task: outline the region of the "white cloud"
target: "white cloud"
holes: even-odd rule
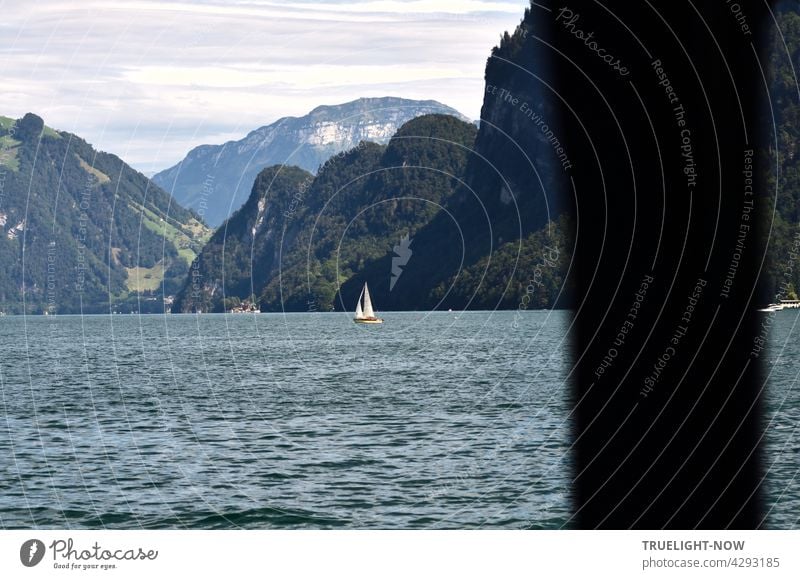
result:
[[[460,78],[468,74],[461,70],[431,66],[395,65],[386,66],[374,65],[312,64],[304,67],[277,67],[272,70],[263,70],[227,67],[209,67],[205,66],[190,68],[175,66],[148,66],[126,72],[124,78],[134,83],[176,87],[237,88],[253,88],[266,86],[279,87],[291,87],[295,89],[320,89],[337,86],[356,85],[362,86],[367,82],[373,86],[393,82],[408,82],[424,80]]]
[[[450,0],[393,0],[285,2],[264,1],[232,2],[113,2],[91,1],[80,3],[60,1],[3,4],[4,18],[0,28],[0,68],[5,88],[0,94],[0,115],[19,116],[29,111],[42,115],[49,125],[79,134],[102,149],[113,152],[148,172],[176,163],[191,147],[237,137],[284,116],[299,116],[322,104],[334,104],[365,96],[391,96],[439,100],[476,119],[482,106],[484,62],[502,32],[516,26],[528,1]]]
[[[359,2],[301,2],[273,2],[265,1],[231,2],[163,2],[152,0],[139,0],[127,2],[91,1],[80,3],[54,2],[46,3],[39,8],[40,13],[50,12],[79,11],[89,13],[104,11],[183,13],[199,15],[244,17],[261,16],[313,19],[345,18],[361,21],[387,16],[392,19],[428,15],[449,16],[501,12],[521,15],[520,4],[524,8],[528,3],[481,0],[370,0]]]

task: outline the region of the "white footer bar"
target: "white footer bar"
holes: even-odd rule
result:
[[[0,577],[106,577],[115,579],[147,577],[259,577],[392,578],[415,579],[423,577],[449,578],[578,577],[578,573],[593,577],[682,577],[769,578],[800,577],[800,531],[704,531],[700,532],[622,531],[227,531],[43,531],[0,531]]]

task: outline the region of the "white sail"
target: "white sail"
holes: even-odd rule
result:
[[[375,316],[372,305],[367,284],[365,282],[364,291],[364,300],[363,315],[367,318],[374,318]]]
[[[355,319],[363,319],[364,317],[361,304],[363,293],[363,289],[362,292],[359,296],[355,313]]]
[[[355,318],[358,319],[363,319],[364,315],[361,306],[361,302],[360,297],[356,308],[355,314]]]

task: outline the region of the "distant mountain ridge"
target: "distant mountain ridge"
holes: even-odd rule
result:
[[[428,114],[446,114],[470,123],[468,118],[452,108],[433,100],[415,100],[393,97],[363,98],[343,104],[318,106],[303,117],[284,117],[269,125],[258,128],[239,141],[231,141],[221,145],[202,145],[195,148],[179,164],[153,175],[152,180],[170,193],[183,206],[194,209],[212,226],[217,227],[247,200],[258,173],[267,166],[283,164],[296,166],[313,173],[331,157],[353,148],[364,140],[385,145],[401,126],[411,119]]]

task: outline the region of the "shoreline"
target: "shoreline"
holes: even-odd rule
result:
[[[307,314],[324,315],[352,315],[352,312],[344,311],[329,311],[325,312],[315,311],[278,311],[276,312],[267,312],[253,313],[249,312],[237,313],[224,312],[204,313],[90,313],[76,313],[54,314],[32,313],[27,314],[21,313],[7,313],[0,316],[1,317],[40,317],[44,318],[53,317],[94,317],[117,316],[121,317],[136,316],[157,316],[161,317],[168,316],[179,316],[183,317],[194,316],[228,316],[241,317],[267,315],[303,315]],[[488,310],[482,309],[455,310],[451,311],[441,310],[405,310],[381,311],[381,315],[392,314],[444,314],[497,313],[529,311],[534,312],[573,311],[573,308],[528,308],[523,310],[516,308]]]

